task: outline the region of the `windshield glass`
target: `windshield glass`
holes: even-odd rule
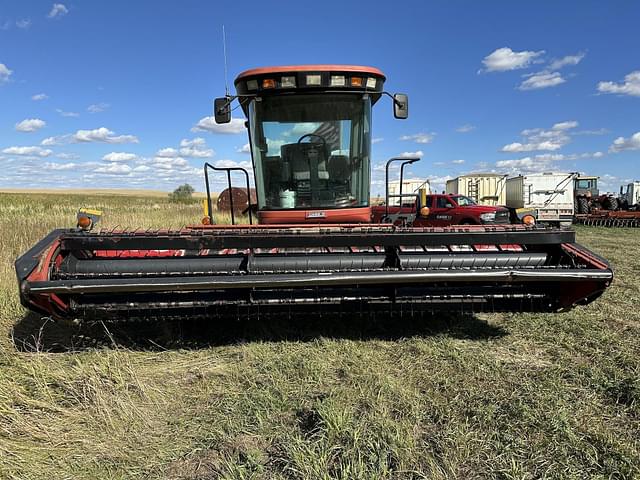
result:
[[[368,206],[370,177],[369,165],[370,101],[368,96],[345,94],[317,94],[306,95],[297,94],[258,98],[251,102],[249,109],[251,139],[254,158],[259,209],[336,208]]]
[[[592,181],[590,180],[578,180],[577,183],[577,188],[584,189],[588,189],[592,188]]]
[[[460,207],[461,206],[465,206],[476,205],[477,203],[472,199],[468,197],[464,196],[457,196],[453,197]]]

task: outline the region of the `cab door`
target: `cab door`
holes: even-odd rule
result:
[[[455,223],[455,206],[447,195],[435,195],[433,198],[433,204],[429,216],[429,224],[433,226],[447,226]]]

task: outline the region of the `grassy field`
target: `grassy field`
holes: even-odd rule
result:
[[[42,194],[58,196],[59,195],[88,195],[93,197],[98,196],[155,197],[167,198],[168,193],[167,191],[143,189],[136,190],[128,189],[70,189],[46,189],[0,188],[0,193],[15,194]],[[193,196],[196,198],[206,198],[206,194],[201,192],[194,192]]]
[[[26,314],[18,301],[12,260],[53,228],[73,224],[78,205],[105,209],[105,226],[175,227],[201,219],[200,205],[169,204],[164,198],[143,197],[0,194],[0,479],[170,478],[175,479],[254,479],[587,478],[639,478],[640,474],[640,230],[579,228],[579,240],[610,260],[616,271],[615,283],[597,303],[559,315],[513,314],[469,317],[447,316],[369,321],[284,319],[268,322],[193,323],[75,328],[57,325]]]

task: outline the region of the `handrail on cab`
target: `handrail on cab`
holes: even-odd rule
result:
[[[249,217],[249,224],[252,225],[252,218],[249,174],[248,174],[247,170],[241,167],[216,167],[205,161],[204,166],[204,172],[206,189],[208,213],[211,219],[212,217],[212,207],[208,171],[209,168],[215,171],[226,171],[227,175],[227,179],[231,214],[231,221],[232,225],[235,225],[235,217],[233,205],[233,196],[231,190],[232,186],[231,179],[231,171],[240,171],[244,173],[246,181],[246,185],[247,197],[249,205],[248,211]]]

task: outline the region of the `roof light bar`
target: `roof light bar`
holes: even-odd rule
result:
[[[235,82],[240,94],[256,93],[271,90],[274,94],[280,90],[329,88],[333,89],[362,90],[373,92],[381,91],[384,79],[376,76],[369,72],[328,71],[316,71],[312,70],[304,72],[293,72],[285,71],[253,77],[246,78],[243,82]]]
[[[306,76],[306,85],[309,86],[320,86],[321,84],[321,75],[317,74],[310,74]]]
[[[295,76],[283,76],[282,78],[281,76],[280,86],[283,88],[295,88],[296,86],[296,80]]]
[[[330,87],[346,86],[346,82],[345,77],[344,75],[332,75],[330,81]]]

